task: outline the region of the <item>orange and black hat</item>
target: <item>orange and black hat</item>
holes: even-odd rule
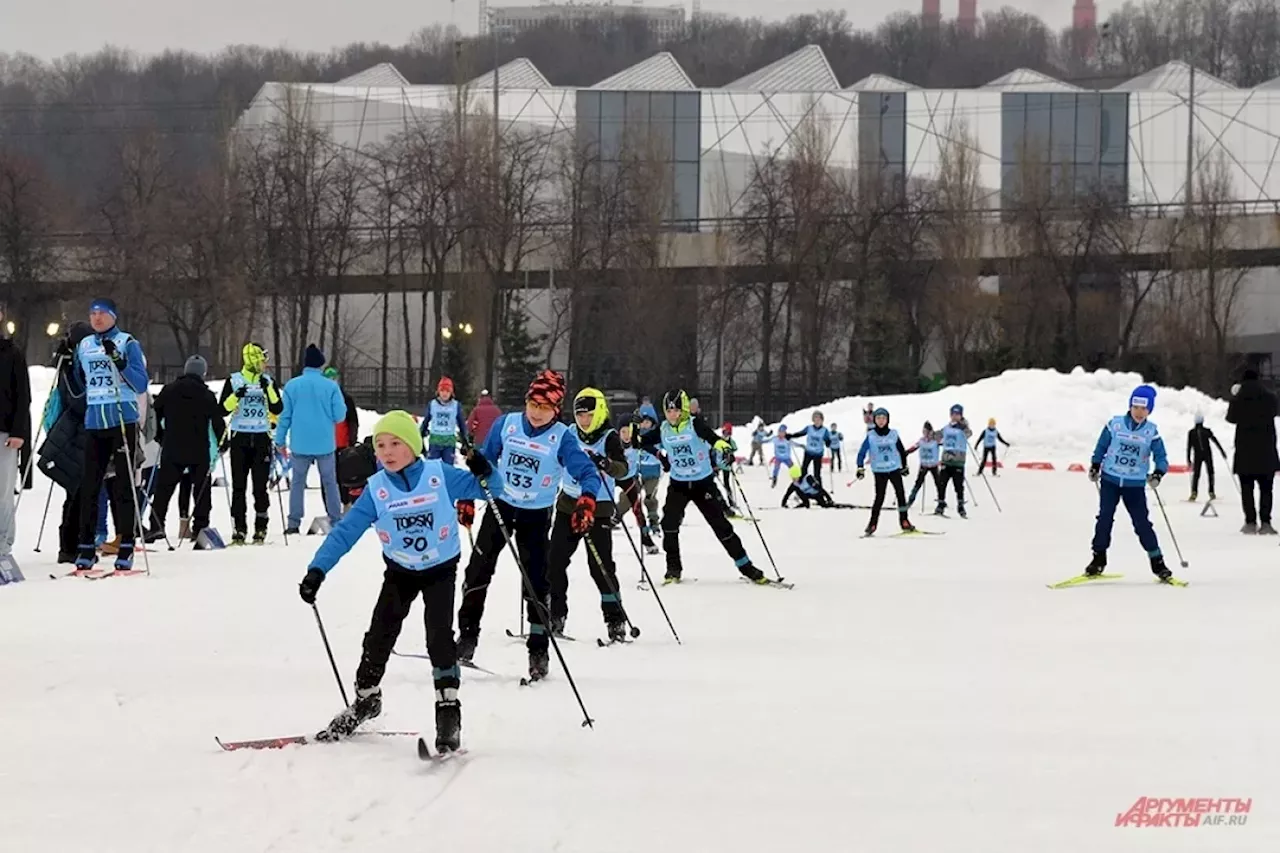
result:
[[[557,410],[561,409],[566,393],[564,378],[555,371],[547,369],[539,372],[532,381],[526,394],[526,401],[541,405],[549,406]]]

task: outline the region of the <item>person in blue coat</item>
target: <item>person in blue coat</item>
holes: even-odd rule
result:
[[[374,442],[380,469],[370,477],[366,488],[318,549],[298,589],[301,599],[312,606],[327,575],[371,526],[376,530],[382,551],[383,583],[363,643],[361,661],[355,676],[355,700],[316,736],[320,740],[338,740],[352,733],[360,724],[381,714],[381,679],[403,623],[419,595],[423,600],[428,654],[432,662],[435,693],[436,747],[441,753],[459,749],[461,733],[460,674],[453,632],[454,589],[461,548],[456,502],[486,499],[480,482],[488,479],[493,469],[481,454],[473,452],[467,458],[468,473],[436,460],[422,460],[422,438],[410,413],[394,410],[383,416],[374,427]],[[489,488],[494,495],[502,493],[502,482],[495,478]]]
[[[313,343],[305,351],[303,372],[286,383],[283,393],[283,409],[277,424],[274,442],[282,451],[287,441],[291,452],[292,474],[287,535],[297,535],[304,512],[307,478],[311,465],[315,463],[319,471],[323,500],[330,523],[336,524],[343,513],[336,472],[336,425],[344,422],[347,414],[345,400],[337,383],[322,374],[325,356]]]
[[[875,485],[875,496],[868,525],[864,532],[864,536],[872,536],[876,531],[881,510],[885,500],[887,487],[892,484],[894,488],[900,527],[903,532],[910,533],[916,529],[908,519],[909,505],[905,497],[904,477],[909,475],[906,451],[897,431],[889,427],[890,416],[887,409],[881,407],[874,410],[872,428],[866,435],[856,458],[857,478],[862,480],[865,475],[864,463],[870,455]]]
[[[1156,390],[1148,385],[1140,385],[1131,393],[1129,413],[1111,418],[1101,431],[1092,456],[1089,479],[1099,484],[1099,509],[1092,544],[1093,556],[1085,571],[1086,576],[1100,575],[1105,570],[1116,508],[1123,502],[1142,546],[1148,555],[1152,572],[1163,582],[1173,576],[1166,566],[1149,515],[1146,497],[1146,485],[1157,488],[1168,469],[1168,460],[1164,443],[1150,415],[1154,410]],[[1153,461],[1155,470],[1149,474]]]
[[[132,571],[137,526],[133,463],[138,460],[140,445],[138,435],[140,415],[139,396],[147,394],[148,378],[145,355],[137,340],[117,327],[117,306],[111,299],[99,298],[90,305],[89,323],[94,332],[80,341],[75,350],[75,361],[79,379],[85,388],[85,420],[86,440],[80,495],[79,540],[75,565],[79,572],[89,571],[96,561],[95,533],[99,512],[98,499],[110,465],[115,471],[110,494],[111,509],[120,540],[115,563],[116,571]]]

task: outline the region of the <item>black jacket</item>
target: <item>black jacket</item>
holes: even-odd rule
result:
[[[58,418],[50,429],[38,451],[37,466],[49,478],[69,492],[78,491],[82,474],[86,433],[84,427],[86,399],[81,377],[77,373],[74,365],[67,360],[58,374],[57,390],[62,408]]]
[[[1241,383],[1239,391],[1230,402],[1226,418],[1228,422],[1236,425],[1233,470],[1238,475],[1260,478],[1272,477],[1280,464],[1277,452],[1277,436],[1275,422],[1277,411],[1277,398],[1256,379],[1249,379]]]
[[[205,466],[209,464],[211,452],[210,427],[216,440],[223,435],[225,410],[200,376],[187,374],[166,385],[155,399],[154,412],[159,424],[157,438],[161,445],[161,459],[166,463],[182,466]]]
[[[10,437],[22,439],[29,443],[32,437],[30,412],[31,396],[28,366],[19,348],[9,339],[0,339],[0,432],[8,433]]]
[[[1226,454],[1212,430],[1202,425],[1196,425],[1189,432],[1187,438],[1187,461],[1190,465],[1194,460],[1207,459],[1212,466],[1213,458],[1211,451],[1211,444],[1217,446],[1218,451],[1225,458]]]

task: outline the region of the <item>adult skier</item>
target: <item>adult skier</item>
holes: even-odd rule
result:
[[[518,559],[535,594],[532,600],[522,583],[528,610],[529,632],[527,639],[530,681],[546,677],[549,666],[547,625],[544,616],[547,594],[547,555],[553,508],[562,475],[567,472],[583,489],[569,518],[570,528],[579,535],[586,533],[593,523],[601,478],[573,432],[557,420],[565,395],[564,379],[555,371],[543,370],[533,379],[527,392],[525,410],[506,414],[492,425],[481,453],[504,479],[504,494],[490,505],[480,526],[466,571],[458,617],[458,658],[470,663],[476,650],[489,585],[506,539],[497,519],[501,517],[519,552]],[[469,525],[474,517],[474,505],[459,504],[459,521]]]
[[[892,484],[895,493],[900,529],[905,532],[913,532],[915,528],[908,519],[909,506],[906,499],[903,478],[909,475],[906,451],[897,431],[889,427],[890,416],[887,409],[880,407],[873,412],[873,429],[867,433],[857,455],[857,479],[865,478],[864,464],[869,454],[875,485],[875,496],[868,525],[863,536],[874,536],[886,494],[887,486]]]
[[[1011,446],[1000,434],[996,426],[996,418],[989,418],[987,426],[980,434],[979,439],[974,445],[975,452],[981,443],[983,450],[982,460],[979,467],[979,476],[982,476],[989,457],[991,466],[991,476],[998,476],[997,441],[1003,444],[1007,447]]]
[[[842,449],[844,438],[843,434],[838,431],[838,425],[833,422],[830,429],[831,429],[828,445],[831,451],[831,465],[834,471],[843,472],[843,460]]]
[[[86,391],[86,441],[81,487],[78,552],[75,564],[79,572],[91,569],[97,558],[94,538],[98,512],[98,496],[111,465],[116,473],[110,493],[111,510],[120,540],[114,566],[116,571],[132,571],[137,524],[134,462],[139,446],[140,397],[147,394],[148,380],[145,356],[138,341],[117,327],[117,306],[109,298],[98,298],[90,306],[89,323],[94,331],[76,347],[76,363]]]
[[[422,437],[410,413],[394,410],[379,419],[373,432],[380,467],[350,510],[325,537],[298,588],[301,599],[312,606],[327,575],[372,525],[376,531],[382,547],[383,583],[363,643],[361,661],[355,676],[355,700],[316,735],[319,741],[337,740],[352,733],[362,723],[380,715],[382,707],[381,683],[388,660],[405,619],[419,595],[423,599],[428,653],[431,660],[435,694],[436,750],[443,753],[461,748],[460,672],[453,630],[454,589],[461,548],[456,502],[486,499],[478,480],[488,478],[492,467],[480,453],[467,454],[468,473],[436,460],[422,460]],[[489,480],[494,497],[503,493],[501,480]]]
[[[152,515],[155,532],[163,535],[170,501],[184,474],[190,472],[198,486],[191,529],[193,537],[209,526],[211,509],[210,467],[217,439],[225,433],[224,418],[225,410],[205,383],[207,364],[204,358],[197,355],[186,360],[183,375],[163,388],[155,399],[153,410],[159,424],[158,433],[161,447],[160,464],[156,479]]]
[[[1187,443],[1187,465],[1193,467],[1190,501],[1196,501],[1202,466],[1206,467],[1210,501],[1216,500],[1214,461],[1210,443],[1218,448],[1218,452],[1226,459],[1226,453],[1210,428],[1204,426],[1204,414],[1197,413],[1194,420],[1195,426],[1188,432]]]
[[[1236,426],[1235,432],[1233,470],[1240,481],[1242,506],[1246,521],[1240,531],[1246,534],[1276,534],[1272,522],[1274,473],[1280,466],[1277,455],[1275,419],[1277,412],[1277,398],[1262,385],[1255,370],[1249,369],[1243,373],[1242,381],[1229,402],[1226,420]],[[1258,504],[1255,510],[1254,485],[1258,488]]]
[[[573,528],[572,520],[577,510],[577,503],[584,493],[583,487],[567,472],[562,475],[549,547],[548,570],[550,601],[551,630],[558,636],[562,634],[568,613],[568,567],[581,539],[588,538],[587,560],[590,573],[600,595],[601,609],[609,641],[622,641],[626,639],[625,618],[612,552],[612,529],[614,520],[616,479],[626,476],[629,468],[620,436],[612,427],[607,402],[602,392],[593,388],[584,388],[576,396],[573,403],[577,439],[599,472],[600,487],[594,492],[596,521],[585,531],[579,532]]]
[[[792,446],[785,424],[780,424],[773,440],[773,452],[770,475],[771,488],[776,487],[779,469],[784,467],[789,470],[792,463]]]
[[[271,417],[283,413],[282,388],[268,372],[268,353],[261,344],[251,341],[242,346],[242,368],[225,380],[219,399],[230,418],[225,435],[219,434],[220,443],[230,449],[232,544],[244,545],[247,534],[247,488],[252,478],[255,517],[253,542],[262,545],[266,539],[270,516],[269,479],[273,450]]]
[[[942,487],[939,469],[941,434],[934,431],[930,421],[924,421],[921,438],[905,451],[909,454],[919,451],[919,472],[915,483],[908,497],[907,504],[913,506],[917,495],[928,475],[932,476],[936,494],[942,495]]]
[[[942,456],[942,471],[939,483],[935,515],[944,515],[946,507],[946,490],[948,483],[954,484],[957,502],[957,511],[961,518],[968,518],[965,506],[965,471],[967,462],[968,440],[973,434],[964,416],[963,406],[955,403],[950,410],[950,420],[941,430]]]
[[[454,397],[454,385],[452,379],[446,376],[440,379],[437,385],[437,396],[428,403],[421,425],[421,433],[428,443],[428,459],[442,459],[448,465],[454,464],[455,450],[460,438],[465,445],[470,441],[460,402]]]
[[[688,504],[693,503],[703,516],[742,575],[756,584],[767,584],[771,582],[753,565],[731,523],[725,516],[716,492],[712,452],[722,453],[730,447],[703,420],[692,415],[689,408],[689,398],[682,389],[668,391],[663,400],[665,419],[659,430],[641,437],[641,448],[654,452],[662,448],[670,472],[662,518],[662,526],[667,567],[663,584],[678,583],[682,580],[683,567],[680,554],[679,531]]]
[[[824,418],[821,411],[815,411],[812,415],[812,423],[790,436],[793,441],[803,438],[805,441],[802,471],[807,474],[811,469],[817,483],[821,488],[822,482],[822,470],[824,458],[824,448],[830,444],[830,430],[824,426]]]
[[[1163,441],[1154,422],[1149,419],[1156,401],[1156,390],[1148,385],[1140,385],[1131,393],[1128,414],[1115,416],[1102,428],[1092,456],[1088,477],[1099,484],[1099,508],[1092,545],[1093,556],[1084,573],[1090,577],[1102,574],[1106,566],[1116,508],[1123,502],[1142,546],[1148,555],[1152,572],[1164,583],[1173,576],[1166,566],[1148,513],[1146,490],[1148,484],[1157,489],[1169,466]],[[1149,474],[1153,458],[1155,470]]]

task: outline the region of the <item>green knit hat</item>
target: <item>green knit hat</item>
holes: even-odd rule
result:
[[[393,410],[382,416],[374,426],[373,434],[375,438],[381,434],[389,434],[396,437],[409,446],[415,455],[421,455],[423,448],[422,438],[418,425],[411,414],[402,410]]]

